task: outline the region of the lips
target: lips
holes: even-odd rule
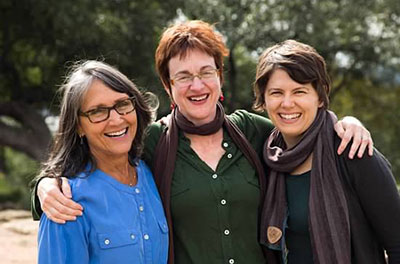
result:
[[[125,135],[128,131],[128,127],[127,127],[123,129],[118,131],[106,133],[104,135],[108,137],[121,137]]]

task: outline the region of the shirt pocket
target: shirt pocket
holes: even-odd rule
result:
[[[169,230],[168,225],[165,219],[161,220],[158,220],[158,224],[161,232],[159,243],[159,258],[157,262],[156,263],[164,264],[167,263],[168,255],[169,238],[168,240],[169,234],[168,235]]]
[[[115,230],[105,233],[97,233],[99,245],[101,249],[109,249],[121,247],[130,245],[134,245],[138,243],[139,239],[139,233],[136,231],[132,229],[126,229],[122,230]]]

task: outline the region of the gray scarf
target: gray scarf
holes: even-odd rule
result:
[[[310,179],[309,214],[309,226],[314,263],[333,264],[339,263],[344,264],[351,263],[351,249],[349,215],[345,195],[336,164],[336,157],[334,145],[334,130],[333,126],[337,119],[333,112],[320,108],[314,121],[299,141],[294,147],[287,149],[281,133],[275,129],[271,134],[264,149],[264,159],[267,165],[271,168],[261,222],[260,238],[262,243],[273,249],[282,250],[281,237],[284,233],[287,212],[285,180],[284,175],[291,172],[306,160],[309,155],[313,154],[312,166]]]

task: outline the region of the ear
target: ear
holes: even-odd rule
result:
[[[80,124],[78,124],[77,127],[77,131],[76,131],[79,137],[80,137],[84,136],[84,132]]]
[[[320,108],[324,106],[324,102],[322,101],[320,101],[318,108]]]

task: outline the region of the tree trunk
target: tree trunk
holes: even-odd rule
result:
[[[230,94],[230,95],[227,101],[228,113],[232,112],[233,111],[237,108],[237,103],[236,105],[237,99],[237,74],[236,63],[235,59],[234,54],[235,45],[232,45],[229,55],[228,59],[229,67],[228,73],[229,87],[229,92],[226,92],[226,94]]]
[[[0,103],[0,116],[7,117],[0,120],[0,145],[7,146],[24,153],[33,159],[39,161],[43,160],[45,157],[46,151],[51,140],[51,133],[43,118],[36,110],[25,104],[20,102],[7,102],[3,103]]]

